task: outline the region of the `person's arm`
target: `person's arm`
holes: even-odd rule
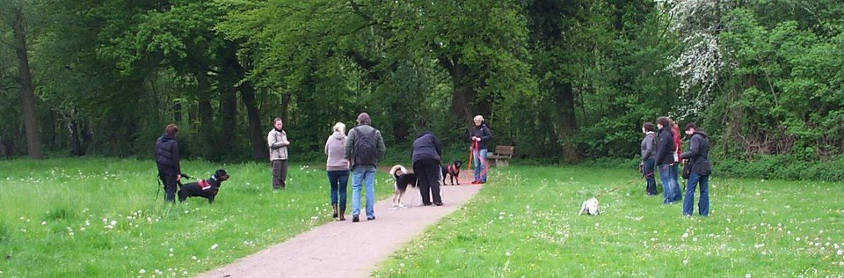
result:
[[[282,131],[281,134],[282,138],[280,143],[281,143],[283,147],[289,146],[290,144],[289,140],[287,139],[286,132]]]
[[[276,146],[277,143],[274,136],[273,131],[270,131],[268,134],[267,138],[268,146],[269,148],[274,150],[275,149],[279,148],[281,146]]]
[[[345,146],[345,158],[351,161],[353,156],[353,148],[355,143],[356,137],[356,129],[351,129],[353,130],[350,130],[347,136]]]
[[[688,159],[697,156],[698,152],[699,152],[700,144],[699,139],[695,136],[693,136],[690,141],[690,146],[688,151],[681,154],[680,158],[683,159]]]
[[[380,131],[376,130],[377,149],[378,153],[378,159],[383,158],[386,152],[386,148],[382,137]]]
[[[175,165],[174,165],[176,169],[177,179],[180,178],[181,173],[180,166],[180,157],[178,143],[174,141],[172,149],[173,157],[173,161]]]
[[[327,156],[328,155],[329,145],[329,143],[332,138],[331,137],[333,136],[329,136],[329,137],[326,141],[324,148],[324,152]]]
[[[666,138],[663,134],[659,134],[661,135],[657,137],[657,143],[655,155],[656,163],[658,164],[661,162],[662,158],[667,150],[667,144],[670,139]]]
[[[482,134],[481,141],[483,141],[485,143],[492,139],[492,135],[491,131],[488,127],[484,127],[482,130]]]

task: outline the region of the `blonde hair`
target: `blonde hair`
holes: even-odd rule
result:
[[[476,115],[473,120],[475,121],[479,121],[483,122],[484,120],[484,119],[482,115]]]
[[[337,122],[333,127],[333,131],[335,132],[339,132],[343,135],[345,135],[345,124],[341,122]]]

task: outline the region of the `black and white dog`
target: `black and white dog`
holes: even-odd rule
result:
[[[393,207],[407,207],[402,204],[401,199],[408,186],[416,187],[417,179],[416,174],[408,172],[406,168],[400,165],[394,165],[390,170],[390,174],[395,178],[394,189],[395,189],[393,199]]]
[[[450,176],[451,185],[455,185],[455,180],[457,180],[457,185],[459,185],[459,178],[460,168],[462,165],[462,161],[458,160],[454,160],[451,164],[447,165],[441,165],[442,179],[442,184],[445,185],[446,183],[446,176]]]
[[[214,200],[217,194],[222,182],[227,180],[230,177],[224,169],[219,169],[208,179],[181,185],[181,186],[178,192],[180,202],[184,202],[189,197],[202,197],[208,199],[209,203],[213,203]]]

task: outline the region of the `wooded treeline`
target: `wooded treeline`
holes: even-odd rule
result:
[[[585,158],[635,156],[639,147],[641,123],[665,114],[684,124],[692,120],[713,136],[716,155],[747,159],[766,154],[787,154],[804,160],[829,159],[844,151],[844,92],[840,86],[844,77],[844,5],[841,1],[759,0],[591,0],[413,1],[331,0],[152,0],[0,0],[0,116],[0,155],[41,157],[43,153],[82,155],[151,156],[153,143],[168,122],[181,125],[180,142],[185,156],[219,160],[266,158],[265,137],[273,117],[283,117],[294,152],[320,151],[336,120],[351,125],[358,112],[368,111],[389,145],[408,144],[421,130],[433,130],[447,144],[462,144],[461,137],[473,114],[484,115],[495,135],[495,144],[515,144],[519,155],[576,161]]]

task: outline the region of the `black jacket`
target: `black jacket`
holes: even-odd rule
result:
[[[670,126],[665,126],[659,130],[656,142],[656,148],[655,163],[656,165],[671,164],[675,163],[673,155],[675,150],[673,139],[673,133]]]
[[[487,149],[487,145],[488,141],[492,139],[492,134],[490,130],[485,123],[483,123],[479,126],[472,126],[469,130],[467,137],[470,143],[474,142],[470,139],[473,137],[479,137],[482,139],[478,143],[479,149]]]
[[[180,160],[178,143],[175,138],[163,135],[157,139],[155,146],[155,155],[156,161],[160,175],[176,175],[181,174],[180,167]]]
[[[432,159],[436,161],[441,161],[441,154],[442,146],[438,139],[430,132],[424,132],[414,141],[411,153],[411,158],[413,165],[418,161],[428,159]]]
[[[695,131],[690,138],[690,146],[687,152],[682,153],[680,156],[681,159],[688,159],[691,166],[691,171],[700,175],[707,175],[711,174],[711,165],[708,156],[710,145],[707,135],[701,131]]]

